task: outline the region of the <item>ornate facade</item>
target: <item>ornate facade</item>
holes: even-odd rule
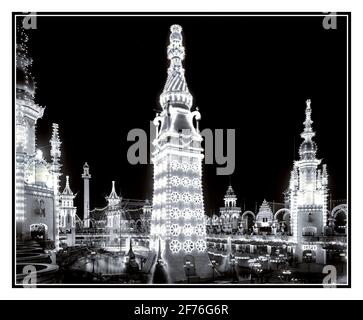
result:
[[[76,217],[76,213],[77,209],[74,205],[74,199],[77,195],[74,195],[70,187],[69,182],[69,176],[66,176],[66,183],[65,187],[63,191],[60,195],[60,203],[61,201],[60,210],[60,241],[65,243],[69,246],[75,246]]]
[[[36,148],[36,128],[37,120],[43,116],[44,108],[35,103],[35,83],[31,71],[32,61],[28,53],[28,37],[23,28],[17,28],[16,77],[15,135],[15,157],[16,161],[15,168],[16,179],[15,184],[15,203],[16,235],[18,240],[26,240],[34,237],[53,240],[56,250],[59,246],[59,197],[60,157],[60,143],[57,123],[53,125],[53,132],[50,141],[51,146],[50,155],[52,161],[48,162],[44,159],[42,150]]]
[[[316,158],[317,146],[313,139],[315,135],[312,129],[311,108],[311,101],[307,99],[305,114],[304,129],[301,135],[303,139],[299,149],[300,159],[294,162],[288,190],[285,194],[285,204],[268,203],[265,199],[256,214],[251,211],[246,211],[241,214],[240,210],[234,214],[235,220],[233,228],[231,215],[225,213],[229,210],[235,210],[237,199],[230,186],[225,197],[225,208],[221,208],[219,216],[215,215],[207,218],[208,244],[208,249],[213,258],[220,257],[228,257],[228,252],[240,256],[241,261],[248,255],[265,253],[269,255],[275,250],[280,255],[290,255],[299,262],[314,262],[320,264],[326,264],[328,255],[332,256],[335,252],[339,252],[344,256],[346,248],[347,206],[344,202],[334,206],[334,200],[328,201],[328,177],[326,165],[321,165],[321,160]],[[276,256],[272,261],[278,261],[280,257]]]
[[[170,43],[167,50],[170,65],[166,82],[163,92],[160,97],[161,113],[153,120],[156,127],[156,137],[153,143],[155,149],[152,155],[154,170],[154,184],[153,211],[151,225],[151,236],[152,246],[156,252],[160,238],[162,254],[167,266],[171,282],[186,280],[186,259],[191,267],[187,269],[188,275],[203,277],[210,273],[209,262],[206,250],[203,194],[201,186],[203,150],[201,146],[202,138],[199,132],[198,122],[200,118],[200,113],[196,108],[193,112],[193,98],[188,89],[182,62],[185,56],[185,52],[182,42],[182,28],[178,25],[171,26]]]

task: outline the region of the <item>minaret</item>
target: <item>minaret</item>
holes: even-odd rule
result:
[[[30,158],[35,156],[35,130],[37,120],[43,116],[44,108],[38,105],[34,102],[35,88],[35,83],[30,70],[32,65],[32,60],[29,56],[28,51],[28,44],[29,38],[21,24],[22,18],[19,24],[17,20],[16,47],[16,93],[15,120],[16,124],[15,129],[15,148],[16,154],[15,158],[16,162],[15,167],[15,205],[16,235],[17,239],[22,239],[24,233],[23,226],[25,219],[25,164]]]
[[[75,217],[77,208],[74,205],[74,200],[75,196],[72,191],[69,184],[69,176],[66,176],[66,185],[63,191],[60,196],[61,205],[60,208],[60,228],[63,233],[66,233],[67,241],[68,246],[75,246]]]
[[[112,189],[110,195],[107,197],[106,198],[109,207],[117,207],[119,204],[121,200],[119,196],[117,194],[115,190],[115,181],[112,181]]]
[[[236,204],[237,198],[231,185],[229,185],[229,186],[226,193],[225,198],[224,196],[225,207],[236,207]]]
[[[120,209],[121,197],[117,195],[116,191],[115,190],[115,181],[112,181],[112,188],[110,194],[110,195],[105,197],[107,201],[108,205],[107,212],[107,227],[117,229],[121,228],[120,224],[120,220],[122,216],[120,213]],[[113,233],[115,232],[111,232],[111,240],[115,239],[117,235]]]
[[[58,124],[54,123],[52,125],[53,130],[52,135],[50,142],[51,146],[51,153],[50,151],[52,162],[51,170],[53,177],[53,185],[54,203],[53,220],[54,222],[53,227],[55,246],[56,250],[60,249],[59,248],[59,218],[60,214],[59,205],[59,179],[61,175],[60,170],[61,167],[60,160],[61,153],[60,148],[61,143],[59,137],[58,128]]]
[[[316,158],[317,146],[313,139],[315,133],[312,128],[311,109],[311,101],[307,99],[306,104],[304,129],[300,136],[305,140],[301,143],[299,150],[300,160],[295,161],[293,169],[291,173],[290,188],[290,198],[291,226],[293,238],[297,245],[298,258],[301,260],[303,256],[305,245],[310,240],[323,235],[327,225],[328,207],[327,208],[328,201],[327,197],[328,193],[328,179],[325,165],[323,165],[323,174],[320,168],[321,160]],[[320,248],[316,254],[316,259],[321,262],[325,260],[325,254]]]
[[[185,281],[186,275],[184,257],[188,256],[192,258],[196,276],[202,277],[208,277],[211,272],[209,265],[209,260],[206,248],[203,193],[201,181],[202,177],[202,168],[203,150],[201,146],[202,138],[196,127],[200,117],[199,111],[191,111],[193,104],[193,98],[188,89],[182,63],[185,56],[185,52],[182,42],[182,27],[174,24],[170,29],[170,43],[167,50],[167,54],[170,61],[166,82],[163,92],[160,97],[160,104],[163,111],[153,120],[156,127],[156,137],[153,143],[155,150],[152,155],[152,159],[154,166],[154,183],[153,210],[151,222],[151,243],[156,253],[158,246],[158,242],[160,238],[163,259],[166,263],[171,282]]]
[[[83,224],[85,228],[89,228],[90,226],[89,215],[90,207],[90,203],[89,184],[89,180],[91,179],[91,175],[89,173],[89,166],[86,161],[83,167],[83,172],[82,177],[84,181],[84,213],[83,218],[84,224]]]

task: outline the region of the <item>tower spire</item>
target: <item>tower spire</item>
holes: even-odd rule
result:
[[[66,185],[62,193],[62,195],[72,195],[73,197],[73,193],[70,187],[69,182],[69,177],[67,174],[66,179]]]
[[[109,206],[115,206],[119,204],[120,202],[120,198],[117,194],[115,190],[115,181],[112,181],[112,189],[110,194],[106,199],[108,202]]]
[[[316,144],[312,139],[315,135],[315,133],[312,128],[312,124],[313,122],[311,118],[311,101],[309,98],[306,102],[305,118],[304,125],[304,129],[302,133],[301,132],[301,136],[304,140],[300,146],[299,152],[301,160],[310,160],[315,159],[317,150],[317,148]]]
[[[311,119],[311,115],[312,111],[311,106],[311,100],[309,99],[307,100],[306,101],[305,120],[303,124],[304,124],[304,130],[302,134],[301,133],[301,137],[305,139],[305,141],[311,140],[315,135],[315,131],[314,133],[312,129],[312,125],[313,121]]]
[[[170,65],[168,69],[168,75],[167,80],[165,84],[163,92],[160,97],[160,104],[164,110],[169,103],[175,105],[186,106],[189,110],[192,106],[193,98],[188,89],[187,84],[185,79],[184,70],[182,63],[185,57],[185,50],[183,45],[182,30],[182,26],[174,24],[170,28],[171,33],[170,36],[170,43],[167,49],[167,56],[170,61]]]

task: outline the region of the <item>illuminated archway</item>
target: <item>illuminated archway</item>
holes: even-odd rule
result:
[[[36,224],[31,224],[30,227],[30,233],[32,238],[35,239],[47,239],[48,235],[48,227],[46,224],[42,223],[38,223]]]
[[[245,211],[242,215],[242,221],[243,229],[246,231],[252,231],[253,226],[255,222],[256,216],[255,218],[255,214],[251,211]]]
[[[346,233],[347,221],[347,206],[346,204],[342,204],[337,206],[331,211],[331,215],[334,219],[334,231],[337,233],[341,234],[345,234]]]

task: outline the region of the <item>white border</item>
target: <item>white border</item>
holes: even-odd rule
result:
[[[267,16],[272,17],[289,17],[293,16],[304,17],[326,17],[326,14],[303,14],[299,15],[263,14],[233,14],[229,15],[219,14],[172,14],[168,15],[154,14],[147,14],[143,15],[133,14],[84,14],[85,15],[80,14],[48,15],[45,14],[41,17],[122,17],[163,17],[167,16],[198,17],[231,17],[263,17]],[[280,284],[266,283],[265,284],[253,283],[240,284],[228,283],[228,287],[279,287],[314,287],[321,288],[322,284],[296,284],[284,283]],[[129,288],[130,284],[110,284],[106,283],[98,284],[81,284],[75,283],[73,284],[51,284],[51,286],[60,287],[74,286],[81,287],[116,287],[120,288],[125,287]],[[346,17],[347,29],[347,45],[346,49],[347,57],[347,93],[349,92],[349,55],[349,32],[348,15],[344,14],[330,14],[333,16]],[[155,284],[146,285],[152,287],[185,287],[185,284],[174,284],[173,283],[160,285]],[[349,144],[349,104],[349,98],[347,95],[347,148]],[[227,284],[222,285],[222,284],[215,283],[213,284],[192,284],[192,287],[206,287],[204,286],[223,287]],[[349,283],[349,278],[350,274],[348,273],[349,267],[350,257],[348,254],[347,265],[347,282],[344,284],[336,284],[336,287],[345,286]],[[35,14],[20,15],[15,15],[15,18],[28,16],[31,17],[38,16]],[[349,237],[350,229],[348,229],[347,242],[347,252],[349,252]],[[349,156],[347,153],[347,178],[349,171]],[[145,284],[133,284],[132,287],[145,287]],[[15,27],[15,36],[14,51],[16,53],[16,26]],[[50,284],[40,284],[36,287],[46,287]],[[347,186],[347,199],[349,199],[349,194],[348,183]],[[15,274],[16,272],[16,261],[15,259],[14,264]],[[14,226],[14,235],[16,235],[16,226]],[[14,65],[14,72],[16,72],[16,65]],[[14,92],[14,99],[16,99],[16,92]],[[350,212],[348,212],[347,220],[350,216]],[[14,281],[16,281],[16,273],[15,277]],[[349,226],[349,219],[347,222]],[[347,201],[348,209],[349,205]]]
[[[352,170],[352,212],[359,212],[359,201],[361,197],[360,182],[363,178],[363,152],[359,137],[363,136],[362,115],[363,98],[361,89],[363,69],[363,44],[361,40],[363,33],[363,22],[358,15],[362,10],[362,4],[358,1],[347,0],[343,2],[335,0],[327,1],[307,0],[302,3],[298,3],[285,0],[276,0],[272,2],[268,0],[256,1],[248,3],[209,0],[207,7],[205,3],[187,0],[173,4],[167,1],[157,0],[151,2],[146,0],[122,4],[118,1],[103,2],[93,1],[76,3],[70,0],[42,4],[41,0],[29,2],[24,0],[14,1],[9,4],[4,1],[1,4],[2,24],[0,30],[1,39],[8,45],[1,52],[1,88],[4,93],[1,97],[0,138],[2,150],[6,150],[5,154],[11,155],[11,108],[5,108],[11,104],[11,50],[4,50],[11,47],[11,11],[142,11],[234,11],[243,12],[254,11],[352,11],[352,67],[354,71],[352,75]],[[235,299],[353,299],[360,299],[363,286],[363,280],[360,271],[363,260],[360,248],[360,234],[354,231],[355,227],[363,226],[363,215],[356,214],[353,220],[355,224],[351,226],[352,242],[352,268],[353,280],[352,289],[258,289],[251,288],[241,289],[163,289],[134,289],[130,288],[113,290],[109,289],[76,289],[72,290],[64,289],[19,290],[10,288],[11,268],[11,229],[4,227],[0,233],[3,261],[0,265],[0,298],[5,299],[135,299]],[[11,223],[11,214],[5,214],[12,211],[11,202],[11,158],[3,156],[0,160],[0,171],[3,178],[0,187],[0,195],[2,200],[2,224],[8,227]]]

